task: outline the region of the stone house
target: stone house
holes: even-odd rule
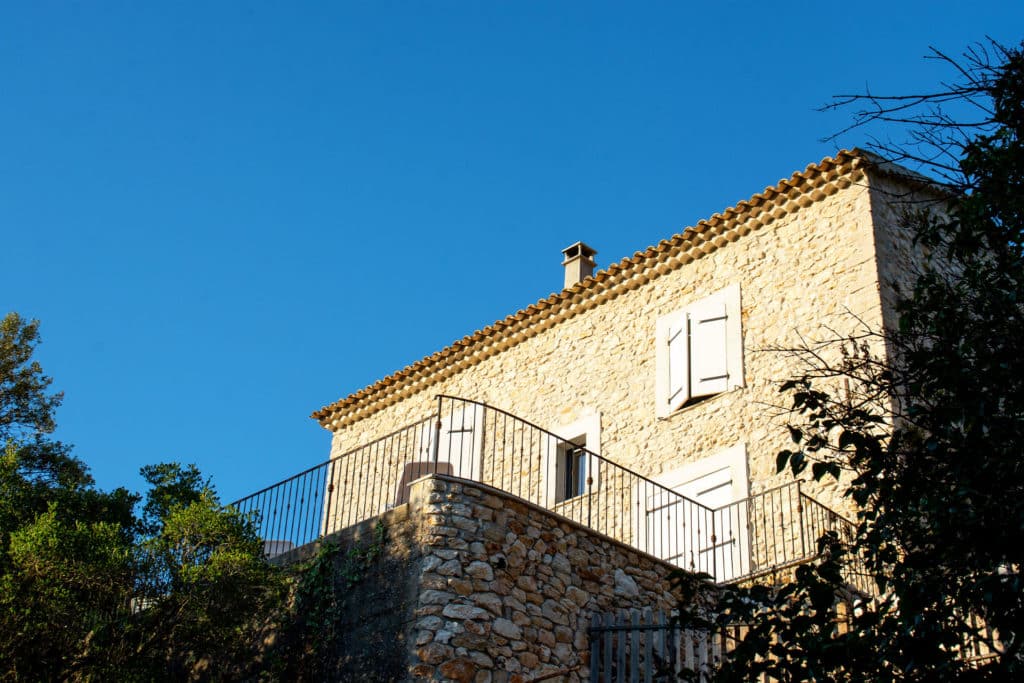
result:
[[[266,537],[291,546],[336,532],[354,542],[372,521],[384,519],[404,542],[393,558],[402,577],[390,603],[401,614],[401,656],[411,677],[465,680],[507,680],[560,671],[570,680],[585,675],[587,612],[625,606],[672,606],[665,578],[674,566],[706,572],[719,581],[749,579],[808,559],[821,530],[844,527],[844,503],[835,484],[798,484],[776,474],[775,457],[789,438],[777,383],[800,372],[800,360],[783,350],[893,323],[896,286],[906,284],[921,256],[896,220],[909,195],[924,188],[913,174],[856,150],[840,152],[635,255],[598,270],[593,249],[580,241],[563,251],[564,288],[312,414],[333,436],[330,461],[239,503],[262,513]]]

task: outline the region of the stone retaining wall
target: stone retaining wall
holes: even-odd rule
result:
[[[631,608],[672,609],[676,603],[669,590],[670,565],[496,489],[435,474],[412,484],[408,504],[326,538],[342,547],[339,562],[351,546],[366,546],[379,519],[387,530],[382,553],[363,578],[346,592],[342,608],[343,640],[338,644],[336,680],[418,680],[487,683],[524,683],[545,674],[561,672],[563,681],[586,681],[589,675],[587,630],[592,613]],[[316,549],[312,546],[295,551],[288,559],[294,561]]]
[[[586,680],[589,675],[587,630],[591,613],[635,607],[672,608],[676,603],[668,589],[669,565],[495,489],[445,477],[432,477],[414,484],[412,516],[422,515],[422,559],[419,566],[419,594],[412,633],[410,675],[418,680],[450,680],[480,683],[519,683],[547,673],[562,672],[566,681]]]

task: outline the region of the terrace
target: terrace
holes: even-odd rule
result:
[[[502,410],[480,402],[441,395],[434,414],[235,502],[235,508],[254,517],[269,557],[302,546],[408,503],[410,483],[429,474],[441,474],[489,485],[680,568],[708,574],[721,584],[758,578],[814,558],[819,537],[828,530],[848,539],[854,531],[851,522],[802,492],[799,481],[779,486],[717,508],[708,507],[560,436]]]

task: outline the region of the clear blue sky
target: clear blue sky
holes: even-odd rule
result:
[[[0,12],[0,306],[43,321],[39,360],[66,395],[58,433],[90,464],[100,486],[140,488],[139,466],[168,459],[197,463],[228,501],[327,458],[330,436],[308,417],[310,412],[561,288],[560,249],[581,238],[596,248],[602,267],[671,235],[836,151],[820,138],[845,126],[848,116],[814,111],[838,92],[916,92],[951,74],[922,58],[930,44],[953,53],[988,35],[1012,44],[1024,37],[1024,3],[862,2],[858,3],[278,2],[32,2],[6,3]],[[843,147],[863,142],[856,134],[840,141]]]

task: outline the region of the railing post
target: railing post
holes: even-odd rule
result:
[[[584,455],[586,459],[587,465],[586,473],[587,475],[586,483],[587,487],[587,526],[592,528],[592,516],[591,516],[593,505],[592,493],[593,477],[593,467],[594,465],[593,458],[588,451],[584,451]]]
[[[712,558],[712,569],[711,574],[715,579],[716,583],[720,581],[717,571],[717,558],[718,554],[717,543],[717,538],[715,520],[715,513],[708,508],[704,507],[706,511],[710,511],[711,516],[710,535]]]
[[[439,443],[442,424],[442,396],[437,397],[438,402],[437,419],[435,425],[432,452],[433,473],[436,475],[438,470],[437,471],[439,452]]]
[[[800,531],[801,555],[801,559],[806,558],[807,554],[805,534],[802,493],[801,486],[801,480],[796,480],[797,502],[797,507]]]
[[[334,471],[335,461],[331,460],[328,467],[327,490],[327,496],[325,500],[324,517],[322,527],[320,530],[320,536],[324,536],[329,533],[331,508],[335,486],[334,477]]]

